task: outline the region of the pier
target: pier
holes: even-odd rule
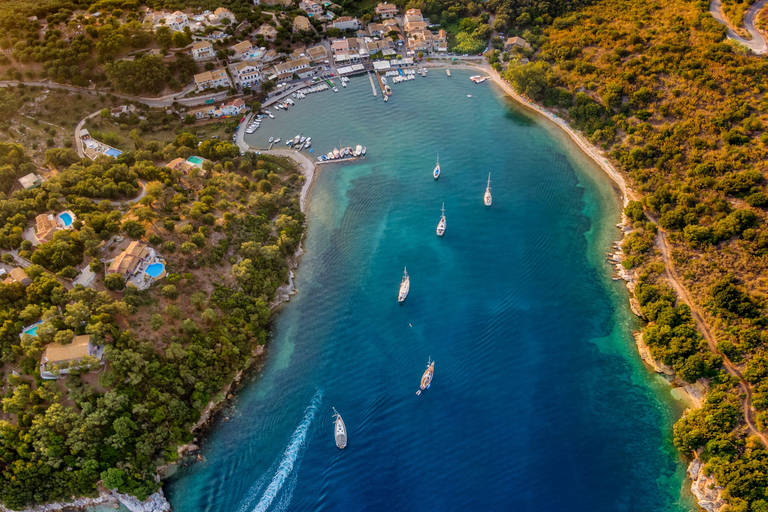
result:
[[[372,86],[373,96],[376,97],[377,95],[377,93],[373,79],[373,78],[370,73],[370,72],[367,73],[371,86]]]
[[[377,80],[383,96],[387,96],[387,92],[386,91],[380,75],[378,71],[375,72]]]
[[[360,161],[366,158],[363,156],[357,157],[351,156],[353,157],[348,157],[341,159],[332,160],[318,161],[314,161],[315,165],[335,164],[342,163],[346,163]]]

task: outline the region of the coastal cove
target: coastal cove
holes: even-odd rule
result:
[[[179,471],[164,487],[174,511],[329,510],[411,510],[429,496],[436,510],[495,509],[512,506],[519,510],[696,510],[685,481],[685,467],[671,443],[671,426],[684,407],[670,397],[668,383],[642,366],[630,332],[639,325],[629,310],[626,288],[612,281],[603,255],[620,235],[615,228],[622,202],[603,173],[563,132],[528,113],[490,84],[471,85],[466,71],[454,70],[452,79],[435,67],[426,78],[397,86],[388,105],[373,97],[366,78],[354,78],[347,89],[311,96],[267,123],[247,142],[265,148],[268,136],[311,135],[317,155],[340,145],[364,144],[369,153],[362,163],[321,166],[310,196],[305,251],[295,282],[299,292],[277,317],[262,373],[238,391],[229,422],[219,420],[202,445],[204,461]],[[340,410],[350,430],[350,447],[339,453],[331,440],[331,405]],[[435,385],[421,396],[413,396],[428,356],[436,360]],[[411,294],[401,307],[394,300],[403,265],[411,275]],[[489,210],[482,207],[482,193],[490,170],[495,204]],[[449,222],[442,240],[433,233],[443,201]],[[430,177],[437,151],[444,174],[436,182]]]

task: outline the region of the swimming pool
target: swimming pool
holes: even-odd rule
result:
[[[149,265],[145,271],[148,275],[154,278],[162,274],[164,270],[164,264],[160,263],[154,263]]]
[[[39,321],[34,324],[26,327],[24,328],[23,329],[21,334],[27,334],[31,336],[36,336],[38,328],[42,321]]]
[[[195,165],[200,165],[203,163],[203,159],[199,157],[195,156],[192,156],[188,158],[187,161]]]
[[[65,227],[67,227],[71,226],[73,220],[71,215],[67,212],[62,212],[59,216]]]
[[[122,154],[122,151],[112,148],[111,148],[105,151],[105,155],[111,156],[114,158],[116,158]]]

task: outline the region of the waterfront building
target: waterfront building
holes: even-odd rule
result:
[[[194,80],[198,91],[221,86],[228,87],[232,87],[232,83],[225,68],[220,68],[215,70],[201,73],[194,76]]]
[[[248,61],[244,61],[237,64],[231,68],[235,77],[241,88],[252,87],[262,81],[261,65],[260,66],[253,62]]]
[[[238,98],[228,103],[223,104],[217,109],[213,113],[213,117],[219,118],[223,117],[227,117],[238,116],[246,111],[246,107],[245,103],[242,99]]]
[[[391,18],[397,15],[398,11],[396,4],[384,3],[378,3],[374,9],[376,14],[382,19],[387,18]]]
[[[90,335],[80,335],[74,337],[70,343],[65,345],[54,342],[47,345],[41,358],[40,365],[40,377],[48,380],[57,379],[68,374],[72,370],[79,369],[85,364],[92,364],[100,366],[104,360],[103,347],[91,344]]]
[[[216,53],[211,42],[209,41],[200,41],[193,44],[191,52],[194,60],[198,61],[210,59],[216,57]]]
[[[312,26],[307,17],[303,16],[296,16],[293,21],[293,32],[296,33],[302,31],[308,31],[312,30]]]
[[[307,57],[311,59],[313,63],[317,64],[324,61],[328,59],[328,54],[327,50],[324,45],[321,44],[307,49],[306,52]]]
[[[300,59],[292,60],[274,66],[274,76],[279,80],[288,80],[292,78],[294,73],[296,74],[301,78],[311,75],[313,72],[311,69],[311,60],[304,58]]]

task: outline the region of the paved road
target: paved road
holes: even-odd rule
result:
[[[712,0],[709,6],[709,11],[716,20],[727,27],[727,37],[743,45],[756,54],[764,54],[768,53],[768,46],[765,39],[755,26],[754,21],[758,12],[765,6],[768,0],[760,0],[751,6],[745,15],[744,21],[746,29],[751,36],[752,40],[747,40],[738,35],[722,14],[721,5],[721,0]]]
[[[87,120],[100,115],[101,109],[87,116],[80,121],[76,126],[73,133],[74,137],[74,142],[76,150],[79,157],[83,158],[84,156],[83,142],[80,136],[80,133],[82,129],[84,124]]]

